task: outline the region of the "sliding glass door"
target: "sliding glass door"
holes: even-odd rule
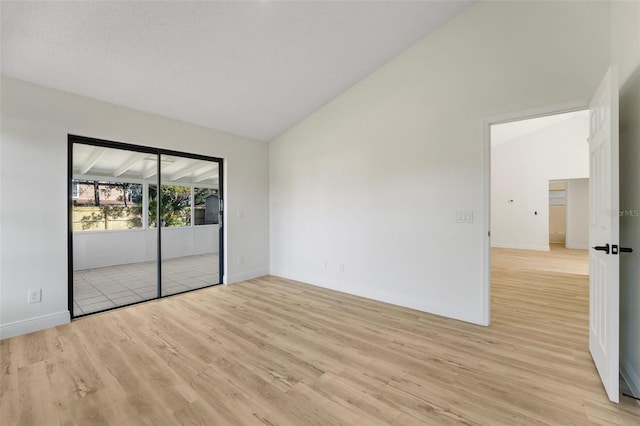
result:
[[[73,316],[78,316],[151,299],[157,297],[158,264],[157,255],[158,234],[148,229],[145,225],[143,192],[147,184],[143,177],[145,169],[157,166],[157,158],[152,154],[108,147],[74,143],[73,147],[71,212],[73,253]]]
[[[160,221],[162,226],[161,241],[162,295],[170,295],[220,283],[219,263],[219,167],[217,162],[208,161],[171,155],[161,155],[162,173],[160,197]]]
[[[221,283],[221,199],[222,195],[221,184],[222,160],[218,159],[79,137],[69,136],[69,269],[70,273],[69,294],[69,307],[73,317],[85,315],[213,285]]]

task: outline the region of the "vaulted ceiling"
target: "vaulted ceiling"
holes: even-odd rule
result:
[[[455,15],[472,2],[466,1],[245,1],[195,2],[170,1],[10,2],[1,3],[1,71],[3,75],[259,140],[269,141],[310,114]]]

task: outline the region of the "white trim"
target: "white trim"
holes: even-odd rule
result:
[[[176,181],[162,180],[161,182],[161,186],[178,186],[194,188],[199,188],[214,189],[219,190],[219,183],[214,184],[200,183],[193,183]]]
[[[84,181],[91,181],[108,182],[123,183],[142,184],[146,182],[150,182],[149,180],[145,180],[133,177],[118,176],[118,177],[111,176],[93,175],[83,175],[75,173],[71,176],[73,180]]]
[[[149,224],[149,183],[145,181],[142,185],[142,209],[141,213],[142,221],[142,230],[146,230],[150,229]]]
[[[271,275],[277,277],[283,278],[326,289],[364,298],[379,302],[411,309],[448,318],[454,319],[477,325],[485,325],[477,322],[477,316],[468,311],[462,312],[456,309],[452,309],[451,305],[428,300],[421,300],[397,293],[385,293],[384,295],[379,292],[366,289],[350,290],[346,293],[343,287],[336,282],[332,281],[324,281],[316,280],[311,277],[307,277],[294,274],[284,273],[280,271],[274,271]]]
[[[622,358],[620,364],[620,372],[623,378],[627,384],[634,397],[640,397],[640,371],[636,370],[633,366],[631,362],[624,358]]]
[[[0,339],[4,339],[34,332],[61,325],[68,324],[70,321],[70,314],[68,310],[58,312],[9,323],[0,325]]]
[[[229,275],[225,275],[225,284],[232,284],[264,276],[269,275],[269,271],[268,267],[263,269],[260,269],[233,274]]]
[[[154,230],[157,228],[148,228],[146,229],[142,228],[120,229],[112,229],[106,230],[102,229],[98,230],[76,230],[72,232],[76,233],[85,235],[94,234],[100,234],[109,233],[107,234],[122,233],[145,232],[150,230]]]
[[[573,236],[573,230],[572,223],[569,222],[570,214],[572,211],[571,206],[568,202],[570,197],[570,190],[568,180],[563,180],[565,187],[565,244],[565,248],[576,248],[574,247],[569,247],[572,245],[570,242]],[[549,218],[550,216],[550,209],[549,211]]]
[[[485,118],[483,125],[483,153],[484,157],[483,161],[484,171],[483,179],[484,185],[484,209],[485,214],[484,235],[487,236],[486,242],[483,246],[483,280],[484,290],[483,325],[490,325],[491,297],[491,238],[488,236],[490,231],[491,217],[491,134],[490,130],[492,125],[558,114],[589,109],[589,100],[579,100],[570,102],[532,109],[519,112],[512,112]]]
[[[195,223],[195,188],[191,185],[190,192],[190,226],[196,226]],[[218,191],[219,193],[219,188]]]
[[[115,177],[111,175],[82,175],[73,173],[72,178],[73,180],[84,181],[94,181],[116,183],[150,184],[157,185],[157,179],[143,179],[134,177],[120,176]],[[162,180],[160,185],[179,186],[198,188],[219,189],[219,183],[211,184],[212,183],[192,182],[186,182],[166,180]]]
[[[482,275],[483,279],[483,297],[482,320],[482,325],[490,326],[491,314],[490,310],[491,306],[491,240],[490,234],[491,224],[491,134],[490,132],[491,122],[485,120],[483,127],[483,157],[484,173],[483,177],[484,191],[484,208],[483,208],[485,220],[483,226],[483,238],[486,238],[486,242],[483,246],[483,260],[484,270]]]
[[[489,125],[501,124],[510,122],[536,118],[578,111],[589,110],[589,100],[582,100],[553,105],[552,106],[536,108],[519,112],[507,113],[485,118],[485,123],[489,123]]]
[[[568,249],[582,249],[589,250],[589,243],[576,244],[573,242],[574,236],[573,228],[572,224],[574,224],[568,220],[572,211],[571,207],[572,205],[567,202],[565,212],[565,221],[566,225],[565,232],[565,247]],[[585,179],[589,180],[589,177],[585,178],[576,178],[563,181],[566,182],[566,199],[568,202],[570,195],[570,189],[569,181],[576,181],[580,179]]]
[[[157,184],[157,179],[150,179],[156,175],[147,178],[118,175],[120,176],[92,174],[79,174],[75,169],[72,175],[72,180],[89,181],[94,181],[107,182],[143,184],[144,183]],[[192,182],[185,182],[177,180],[163,179],[161,185],[189,186],[192,187],[218,189],[219,187],[219,180],[215,179],[216,183]],[[215,162],[209,160],[200,160],[203,161]]]
[[[587,250],[590,248],[589,247],[588,243],[584,244],[574,244],[570,242],[567,240],[565,243],[565,247],[568,249],[580,249]]]
[[[222,199],[223,203],[221,204],[222,208],[219,212],[219,225],[222,226],[222,260],[223,268],[222,275],[224,285],[229,284],[229,266],[230,264],[229,259],[229,236],[228,231],[230,222],[227,216],[227,212],[229,203],[229,188],[228,159],[224,158],[222,159],[223,173],[223,187],[219,189],[218,196],[219,194],[219,200]]]

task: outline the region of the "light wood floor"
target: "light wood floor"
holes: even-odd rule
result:
[[[492,269],[510,269],[534,271],[556,272],[583,275],[588,275],[588,250],[565,249],[564,245],[556,244],[550,244],[550,251],[546,252],[541,251],[521,250],[494,248],[492,250]]]
[[[640,405],[625,397],[620,405],[609,404],[587,350],[588,279],[585,275],[535,269],[540,253],[524,254],[532,262],[521,262],[519,270],[504,268],[506,259],[523,255],[501,250],[494,251],[492,325],[487,328],[350,296],[274,277],[266,277],[226,287],[219,286],[80,319],[69,325],[1,341],[1,425],[76,425],[281,424],[285,425],[322,424],[372,425],[381,424],[438,425],[457,424],[502,425],[640,425]]]

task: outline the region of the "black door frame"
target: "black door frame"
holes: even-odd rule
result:
[[[224,178],[224,159],[222,158],[190,153],[106,140],[70,134],[68,134],[68,157],[67,162],[68,196],[68,239],[67,243],[68,259],[68,308],[72,319],[133,305],[188,292],[222,284],[224,273]],[[74,299],[73,294],[73,217],[72,213],[73,203],[73,143],[109,148],[152,154],[158,156],[157,167],[157,178],[158,192],[161,187],[161,154],[214,162],[218,163],[219,183],[218,193],[220,206],[219,215],[219,283],[168,295],[162,296],[162,265],[161,246],[162,229],[159,219],[157,229],[158,234],[157,245],[157,297],[141,301],[93,312],[88,314],[74,315],[73,303]],[[160,203],[158,204],[156,215],[159,215]]]

